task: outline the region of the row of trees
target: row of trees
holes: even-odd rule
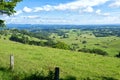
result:
[[[100,49],[91,49],[84,48],[77,50],[80,52],[90,53],[97,54],[105,56],[109,54],[107,52]]]
[[[68,45],[63,42],[57,41],[59,42],[54,42],[54,41],[50,39],[46,41],[41,41],[29,40],[29,37],[24,35],[22,35],[20,36],[21,35],[17,36],[19,35],[13,34],[9,39],[13,41],[14,41],[26,44],[33,45],[42,46],[46,46],[56,48],[68,50],[70,49],[69,45]]]
[[[22,43],[26,44],[30,42],[29,41],[28,37],[23,35],[19,37],[19,36],[15,34],[13,35],[9,38],[10,40]]]
[[[112,28],[99,28],[101,29],[98,28],[94,30],[92,30],[94,35],[97,37],[103,37],[112,36],[116,36],[120,37],[120,30],[119,32],[120,28],[119,27],[115,28],[114,27]]]

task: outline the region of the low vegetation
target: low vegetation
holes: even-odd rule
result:
[[[109,54],[108,53],[100,49],[91,49],[83,48],[77,51],[81,52],[90,53],[97,54],[105,56]]]
[[[29,40],[29,38],[31,35],[18,34],[16,33],[17,34],[12,34],[10,38],[8,38],[12,41],[20,42],[20,43],[32,45],[42,46],[46,46],[56,48],[63,49],[67,50],[65,49],[69,50],[70,49],[69,45],[68,45],[63,42],[58,41],[56,42],[50,39],[49,39],[45,41],[41,41]]]
[[[29,78],[34,78],[32,77],[40,78],[40,76],[45,77],[47,77],[49,73],[49,69],[50,70],[54,71],[54,69],[57,65],[60,69],[60,78],[64,80],[72,79],[75,80],[75,79],[78,80],[108,80],[110,79],[115,80],[119,80],[120,76],[119,68],[120,70],[120,62],[119,58],[105,56],[105,57],[99,55],[95,55],[87,53],[86,54],[82,52],[75,52],[67,50],[50,48],[48,47],[43,47],[31,45],[23,44],[17,42],[13,42],[8,40],[0,39],[1,46],[0,47],[0,79],[10,80],[14,77],[16,80],[25,79],[25,78],[29,80]],[[9,55],[12,54],[13,54],[15,58],[15,67],[11,77],[11,72],[8,71],[9,67]]]
[[[81,30],[77,29],[79,30],[73,29],[62,29],[58,30],[56,29],[52,30],[48,29],[44,30],[43,28],[43,30],[39,30],[39,28],[36,32],[36,30],[29,31],[23,30],[12,29],[8,29],[6,30],[1,30],[0,33],[2,35],[7,36],[7,38],[8,38],[13,41],[19,42],[25,44],[41,46],[47,46],[49,47],[62,49],[76,51],[80,51],[78,52],[82,51],[85,52],[87,51],[83,48],[86,48],[88,53],[92,53],[100,55],[115,56],[116,56],[119,50],[119,46],[118,44],[120,43],[119,39],[120,39],[119,37],[112,36],[106,37],[95,37],[93,33],[91,31],[87,30]],[[100,29],[96,30],[99,31],[99,30]],[[6,38],[6,37],[4,38],[5,40]],[[95,49],[95,51],[92,50]],[[101,32],[101,27],[100,30]],[[95,31],[94,29],[93,31]],[[107,30],[108,32],[108,29]],[[113,30],[114,32],[114,29]]]
[[[119,54],[116,55],[116,57],[120,58],[120,51]]]
[[[95,35],[92,31],[96,31],[94,30],[86,30],[88,29],[82,30],[76,29],[72,29],[48,30],[34,30],[30,31],[13,29],[6,29],[4,30],[0,30],[0,56],[1,54],[0,61],[0,79],[4,80],[29,80],[34,79],[34,80],[38,79],[43,80],[53,80],[54,78],[54,70],[53,70],[56,66],[60,67],[60,80],[119,80],[120,78],[120,73],[119,71],[120,67],[120,63],[119,59],[120,55],[119,50],[120,39],[119,37],[114,35],[110,35],[99,37]],[[9,55],[12,54],[15,56],[15,68],[13,72],[9,71]]]

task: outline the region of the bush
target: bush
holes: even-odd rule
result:
[[[46,42],[45,43],[46,46],[51,46],[51,47],[56,44],[55,43],[53,40],[50,39]]]
[[[23,36],[20,38],[21,37],[15,34],[13,34],[9,39],[13,41],[14,41],[26,44],[30,43],[29,42],[29,41],[28,37]]]
[[[100,55],[104,55],[104,56],[109,54],[107,52],[100,49],[93,49],[93,51],[92,49],[93,53],[100,54]]]
[[[82,40],[82,44],[86,44],[88,42],[84,40],[83,42]]]
[[[117,56],[114,56],[120,58],[120,51],[119,54],[115,55]]]
[[[83,48],[78,50],[80,52],[92,53],[102,55],[104,56],[109,54],[107,52],[100,49],[91,49]]]
[[[59,42],[61,41],[58,42],[52,47],[56,48],[68,50],[70,49],[70,46],[69,46],[63,42]]]
[[[75,43],[72,43],[70,46],[70,50],[75,51],[79,48],[79,45]]]
[[[84,48],[80,49],[77,51],[80,52],[92,53],[90,49]]]

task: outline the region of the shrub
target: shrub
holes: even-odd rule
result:
[[[117,56],[114,56],[120,58],[120,51],[119,54],[115,55]]]
[[[80,49],[77,51],[80,52],[92,53],[90,49],[84,48]]]
[[[107,52],[100,49],[93,49],[92,52],[97,54],[104,55],[108,55],[108,53]]]
[[[30,43],[29,42],[29,41],[28,37],[23,36],[20,38],[21,37],[15,34],[13,34],[9,39],[13,41],[14,41],[26,44]]]
[[[58,41],[53,47],[56,48],[68,50],[70,49],[70,46],[69,46],[63,42]]]
[[[83,42],[82,40],[82,44],[86,44],[88,42],[84,40]]]
[[[78,49],[79,47],[79,45],[75,43],[72,43],[70,46],[70,50],[74,51]]]
[[[109,54],[107,52],[100,49],[91,49],[83,48],[78,50],[80,52],[92,53],[95,54],[103,55],[104,56]]]

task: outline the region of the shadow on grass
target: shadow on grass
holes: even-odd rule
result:
[[[0,71],[4,72],[9,71],[9,69],[4,67],[0,67]]]
[[[96,79],[103,80],[119,80],[112,77],[108,77],[102,76],[100,77],[93,77],[95,78],[91,77],[87,77],[81,80],[98,80]]]
[[[3,67],[0,67],[0,71],[6,71],[7,69]]]
[[[54,77],[54,73],[55,72],[49,71],[48,75],[45,76],[43,73],[37,73],[31,74],[31,75],[24,78],[21,80],[56,80],[54,79],[55,75]],[[76,77],[72,76],[68,76],[64,78],[60,78],[60,80],[76,80]]]
[[[102,80],[119,80],[112,77],[102,77]]]
[[[54,73],[46,75],[46,76],[42,73],[33,73],[35,74],[31,74],[30,76],[27,76],[21,79],[19,78],[20,76],[13,77],[15,78],[12,80],[55,80],[54,77]],[[82,78],[79,80],[119,80],[112,77],[85,77],[87,78]],[[77,80],[76,77],[69,75],[71,76],[66,76],[65,78],[61,78],[58,80]]]
[[[54,72],[53,71],[49,71],[48,74],[49,75],[44,75],[44,73],[42,71],[41,73],[37,72],[34,73],[29,75],[23,76],[25,77],[21,79],[20,76],[17,75],[13,77],[13,80],[56,80],[54,79],[55,75],[54,77]],[[72,76],[66,76],[65,78],[61,78],[58,80],[76,80],[76,77]]]
[[[53,71],[49,71],[48,74],[49,75],[44,75],[44,73],[43,72],[39,72],[31,73],[30,75],[26,75],[22,80],[54,80],[54,72]],[[19,76],[15,76],[14,78],[15,80],[18,79],[19,80]]]
[[[12,72],[8,69],[4,67],[0,67],[0,71],[1,71],[6,74],[3,76],[4,79],[7,75],[9,77],[7,78],[12,78],[12,80],[55,80],[54,77],[55,79],[54,73],[55,75],[54,71],[52,71],[50,70],[46,76],[43,72],[38,72],[28,74],[30,75],[23,73],[22,75],[18,74],[14,74],[14,72]],[[83,78],[80,80],[95,80],[97,78],[97,79],[106,80],[119,80],[112,77],[101,76],[101,77],[91,78],[93,77],[87,77],[83,79]],[[66,78],[61,78],[58,80],[77,80],[75,76],[69,75],[69,76],[64,77]]]
[[[77,80],[76,77],[69,75],[70,76],[67,76],[63,79],[59,79],[62,80]]]

